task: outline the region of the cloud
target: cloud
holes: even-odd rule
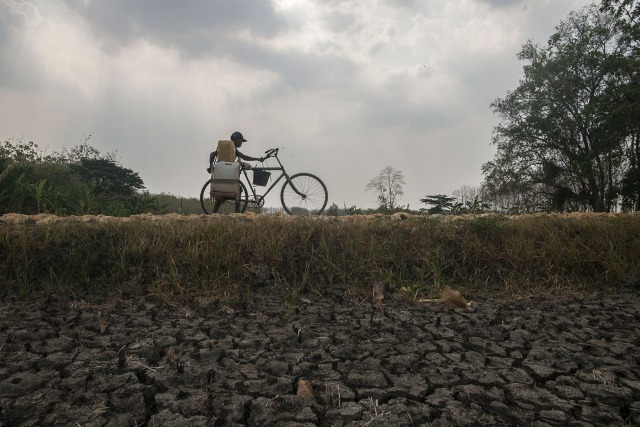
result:
[[[233,51],[226,49],[227,44],[234,39],[239,32],[248,31],[259,37],[270,37],[288,27],[288,23],[275,13],[270,0],[235,0],[231,2],[223,0],[190,0],[187,4],[170,0],[114,0],[106,1],[84,0],[63,0],[69,7],[86,20],[98,38],[105,38],[108,46],[119,45],[117,47],[129,45],[142,38],[158,45],[177,49],[182,55],[198,57],[215,55],[224,52],[233,57]]]
[[[525,1],[523,0],[481,0],[479,1],[488,5],[493,8],[504,8],[516,6],[525,3]]]

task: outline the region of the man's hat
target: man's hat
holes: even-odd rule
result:
[[[240,132],[237,131],[233,133],[230,138],[232,141],[236,141],[238,140],[242,142],[246,142],[247,141]]]

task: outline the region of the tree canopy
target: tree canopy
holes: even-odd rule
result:
[[[615,207],[619,197],[634,198],[633,194],[625,193],[624,179],[632,179],[637,168],[637,147],[638,125],[620,119],[621,108],[628,96],[629,74],[621,72],[627,66],[631,50],[629,42],[624,40],[615,17],[590,6],[578,12],[573,12],[558,26],[545,47],[529,41],[523,47],[517,58],[525,62],[524,75],[517,88],[491,103],[492,108],[501,118],[500,124],[494,128],[493,142],[497,147],[496,158],[482,166],[487,188],[495,194],[513,191],[534,194],[544,208],[552,210],[579,210],[608,211]]]
[[[429,207],[426,208],[428,213],[433,214],[439,214],[444,213],[449,211],[453,208],[456,198],[441,194],[434,195],[428,195],[419,201],[425,204]]]

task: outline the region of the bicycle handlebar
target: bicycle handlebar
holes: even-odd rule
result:
[[[271,157],[275,155],[276,157],[280,148],[276,148],[274,149],[270,149],[266,151],[265,150],[266,157]]]

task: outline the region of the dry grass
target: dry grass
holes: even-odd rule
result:
[[[440,294],[446,284],[472,295],[482,290],[522,295],[538,292],[562,292],[577,289],[594,289],[638,280],[640,274],[640,214],[619,214],[531,215],[512,217],[493,215],[450,217],[398,215],[393,216],[301,217],[254,215],[184,215],[170,214],[162,216],[145,215],[126,218],[95,216],[72,217],[5,215],[0,218],[0,293],[14,297],[35,296],[45,293],[73,294],[82,296],[103,295],[128,299],[143,295],[155,294],[167,300],[202,300],[244,304],[260,288],[268,288],[269,294],[280,293],[286,301],[293,301],[303,294],[333,295],[337,292],[350,295],[371,294],[371,284],[382,281],[391,293],[403,289],[414,298]]]

